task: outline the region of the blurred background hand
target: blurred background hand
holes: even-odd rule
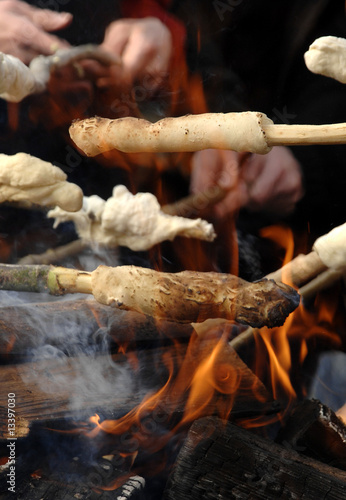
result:
[[[216,185],[226,189],[228,193],[223,200],[214,207],[215,215],[221,218],[238,211],[242,208],[246,208],[251,211],[263,212],[285,216],[293,212],[297,202],[301,199],[304,193],[301,168],[299,163],[289,149],[285,147],[274,147],[271,152],[266,155],[249,154],[223,150],[206,150],[195,153],[192,159],[192,168],[190,188],[192,192],[203,191]]]
[[[161,84],[167,74],[172,50],[172,39],[170,31],[159,19],[152,17],[148,17],[141,19],[123,19],[112,22],[108,27],[106,31],[104,40],[100,48],[116,56],[119,56],[121,60],[121,67],[113,67],[113,78],[119,81],[119,79],[126,85],[130,86],[135,82],[140,80],[146,77],[146,88],[152,87],[153,90]],[[103,83],[107,85],[107,77]]]
[[[66,41],[50,33],[50,32],[62,29],[71,23],[72,19],[71,14],[63,12],[57,12],[46,9],[37,8],[19,0],[2,0],[0,3],[0,51],[14,56],[22,60],[25,64],[29,64],[32,59],[40,54],[49,55],[55,52],[59,48],[69,47],[69,45]]]

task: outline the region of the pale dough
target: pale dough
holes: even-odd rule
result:
[[[14,155],[0,154],[0,202],[9,201],[24,201],[49,207],[57,205],[65,210],[74,211],[78,210],[82,207],[83,194],[80,188],[76,185],[66,181],[67,177],[65,173],[59,168],[50,163],[25,153],[18,153]]]
[[[325,36],[315,40],[310,46],[304,57],[306,65],[311,72],[333,78],[334,79],[342,83],[346,83],[346,39],[332,36]]]
[[[114,120],[96,117],[73,122],[70,128],[70,136],[77,146],[89,156],[94,156],[114,149],[129,153],[150,152],[192,152],[210,148],[225,149],[263,154],[268,153],[271,149],[267,142],[265,131],[265,126],[274,124],[265,114],[257,112],[245,112],[241,113],[210,113],[165,118],[154,123],[145,120],[132,117],[119,118]]]
[[[318,254],[323,263],[329,268],[334,269],[339,269],[346,268],[346,223],[333,229],[329,233],[318,238],[315,242],[313,248]]]
[[[84,197],[83,209],[75,213],[69,213],[58,208],[49,211],[48,217],[55,218],[55,226],[66,221],[73,221],[80,238],[86,242],[108,246],[125,246],[135,251],[144,251],[165,240],[173,240],[176,236],[193,237],[211,241],[216,237],[212,224],[200,219],[191,219],[175,216],[171,216],[163,213],[155,196],[150,193],[139,193],[132,195],[124,185],[118,185],[113,190],[112,196],[106,201],[95,195],[88,197]]]
[[[17,58],[8,54],[0,53],[0,98],[4,99],[10,102],[19,102],[29,95],[43,89],[39,82],[36,79],[30,68]]]

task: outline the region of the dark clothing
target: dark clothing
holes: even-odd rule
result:
[[[199,6],[199,20],[194,22],[191,16],[191,2],[179,2],[178,10],[187,23],[190,40],[188,53],[192,64],[202,72],[211,111],[230,111],[249,110],[265,112],[275,123],[304,124],[316,124],[346,122],[346,86],[332,79],[313,74],[306,68],[303,57],[309,46],[317,37],[329,35],[346,37],[345,3],[341,0],[243,0],[239,2],[210,2],[200,0],[192,3]],[[302,164],[306,193],[291,222],[299,227],[321,234],[335,226],[346,221],[346,146],[306,146],[291,148],[294,154]]]

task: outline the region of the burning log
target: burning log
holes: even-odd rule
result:
[[[185,323],[200,322],[213,317],[228,319],[255,327],[267,326],[272,327],[281,325],[289,314],[298,306],[300,298],[296,291],[287,285],[277,284],[273,281],[267,280],[251,283],[231,275],[212,272],[206,273],[201,272],[183,271],[179,273],[164,273],[134,266],[121,266],[113,268],[101,265],[91,273],[60,267],[38,266],[23,266],[1,265],[0,270],[0,289],[37,292],[48,292],[54,295],[70,293],[82,293],[93,294],[97,301],[103,304],[126,310],[132,310],[166,320]]]
[[[173,414],[180,420],[185,412],[190,383],[201,361],[211,354],[210,343],[197,340],[186,370],[182,372],[184,388],[178,396],[174,380],[179,376],[182,356],[186,356],[188,345],[183,342],[178,350],[175,346],[149,349],[138,354],[138,364],[132,365],[133,355],[120,354],[71,357],[62,356],[29,363],[0,366],[0,375],[2,382],[0,389],[0,412],[7,410],[8,393],[14,388],[16,396],[16,414],[23,424],[22,436],[26,434],[31,423],[73,418],[80,420],[86,419],[95,413],[101,414],[104,418],[113,419],[126,414],[142,403],[144,388],[139,389],[145,372],[151,377],[152,386],[150,390],[146,387],[146,393],[153,391],[156,386],[161,387],[162,379],[168,377],[166,359],[170,357],[175,372],[171,374],[173,380],[166,393],[161,391],[157,401],[156,414],[159,410],[164,416],[161,421],[169,422]],[[217,366],[221,365],[220,382],[223,393],[213,389],[211,399],[206,401],[199,398],[189,403],[189,411],[196,415],[212,415],[223,405],[230,406],[232,419],[252,417],[265,413],[272,414],[280,409],[262,383],[232,349],[226,346],[225,351],[218,354]],[[7,438],[7,419],[2,419],[0,427],[0,436]],[[234,377],[229,381],[221,379],[227,365]],[[228,381],[233,392],[229,394],[225,391]],[[136,376],[140,379],[133,381]]]
[[[112,150],[119,150],[127,153],[150,152],[192,152],[209,148],[266,154],[276,145],[341,144],[346,142],[346,123],[323,125],[275,125],[264,113],[256,112],[244,112],[242,113],[207,113],[199,115],[189,115],[173,118],[165,118],[154,123],[141,119],[131,117],[112,119],[97,117],[74,121],[70,128],[70,135],[75,144],[88,156],[94,156]]]
[[[330,465],[346,471],[346,427],[331,409],[316,400],[305,400],[298,404],[290,416],[285,426],[280,432],[276,441],[295,450],[299,450],[304,455],[312,457]]]
[[[138,475],[130,477],[127,482],[112,492],[100,490],[94,486],[100,487],[100,481],[103,479],[112,479],[111,473],[114,472],[114,466],[109,466],[111,470],[107,470],[107,464],[104,463],[88,470],[89,476],[79,470],[74,472],[74,476],[79,476],[76,482],[72,482],[71,478],[63,480],[55,474],[52,478],[43,478],[33,472],[32,476],[28,477],[22,473],[19,480],[17,480],[15,492],[18,498],[26,498],[32,500],[41,500],[47,498],[70,500],[82,499],[99,500],[133,500],[145,500],[145,486],[146,482],[144,478]],[[0,481],[0,496],[2,492],[1,486],[4,486],[3,492],[7,491],[6,484],[2,485]],[[92,484],[92,480],[99,480],[97,485]]]
[[[331,498],[340,500],[346,496],[346,472],[342,471],[306,457],[302,457],[293,449],[279,445],[229,423],[209,417],[194,422],[184,445],[181,450],[166,488],[164,496],[164,500],[175,500],[179,498],[200,499],[212,499],[227,500],[231,498],[253,498],[266,500],[277,498]]]

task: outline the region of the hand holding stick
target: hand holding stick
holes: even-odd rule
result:
[[[60,49],[50,56],[39,55],[32,60],[29,66],[25,65],[20,59],[11,55],[0,52],[0,97],[10,102],[19,102],[29,95],[44,92],[47,88],[52,71],[70,64],[77,64],[78,61],[89,59],[95,60],[104,66],[109,66],[113,64],[120,64],[120,60],[116,57],[107,53],[95,45],[88,44],[76,47]]]

